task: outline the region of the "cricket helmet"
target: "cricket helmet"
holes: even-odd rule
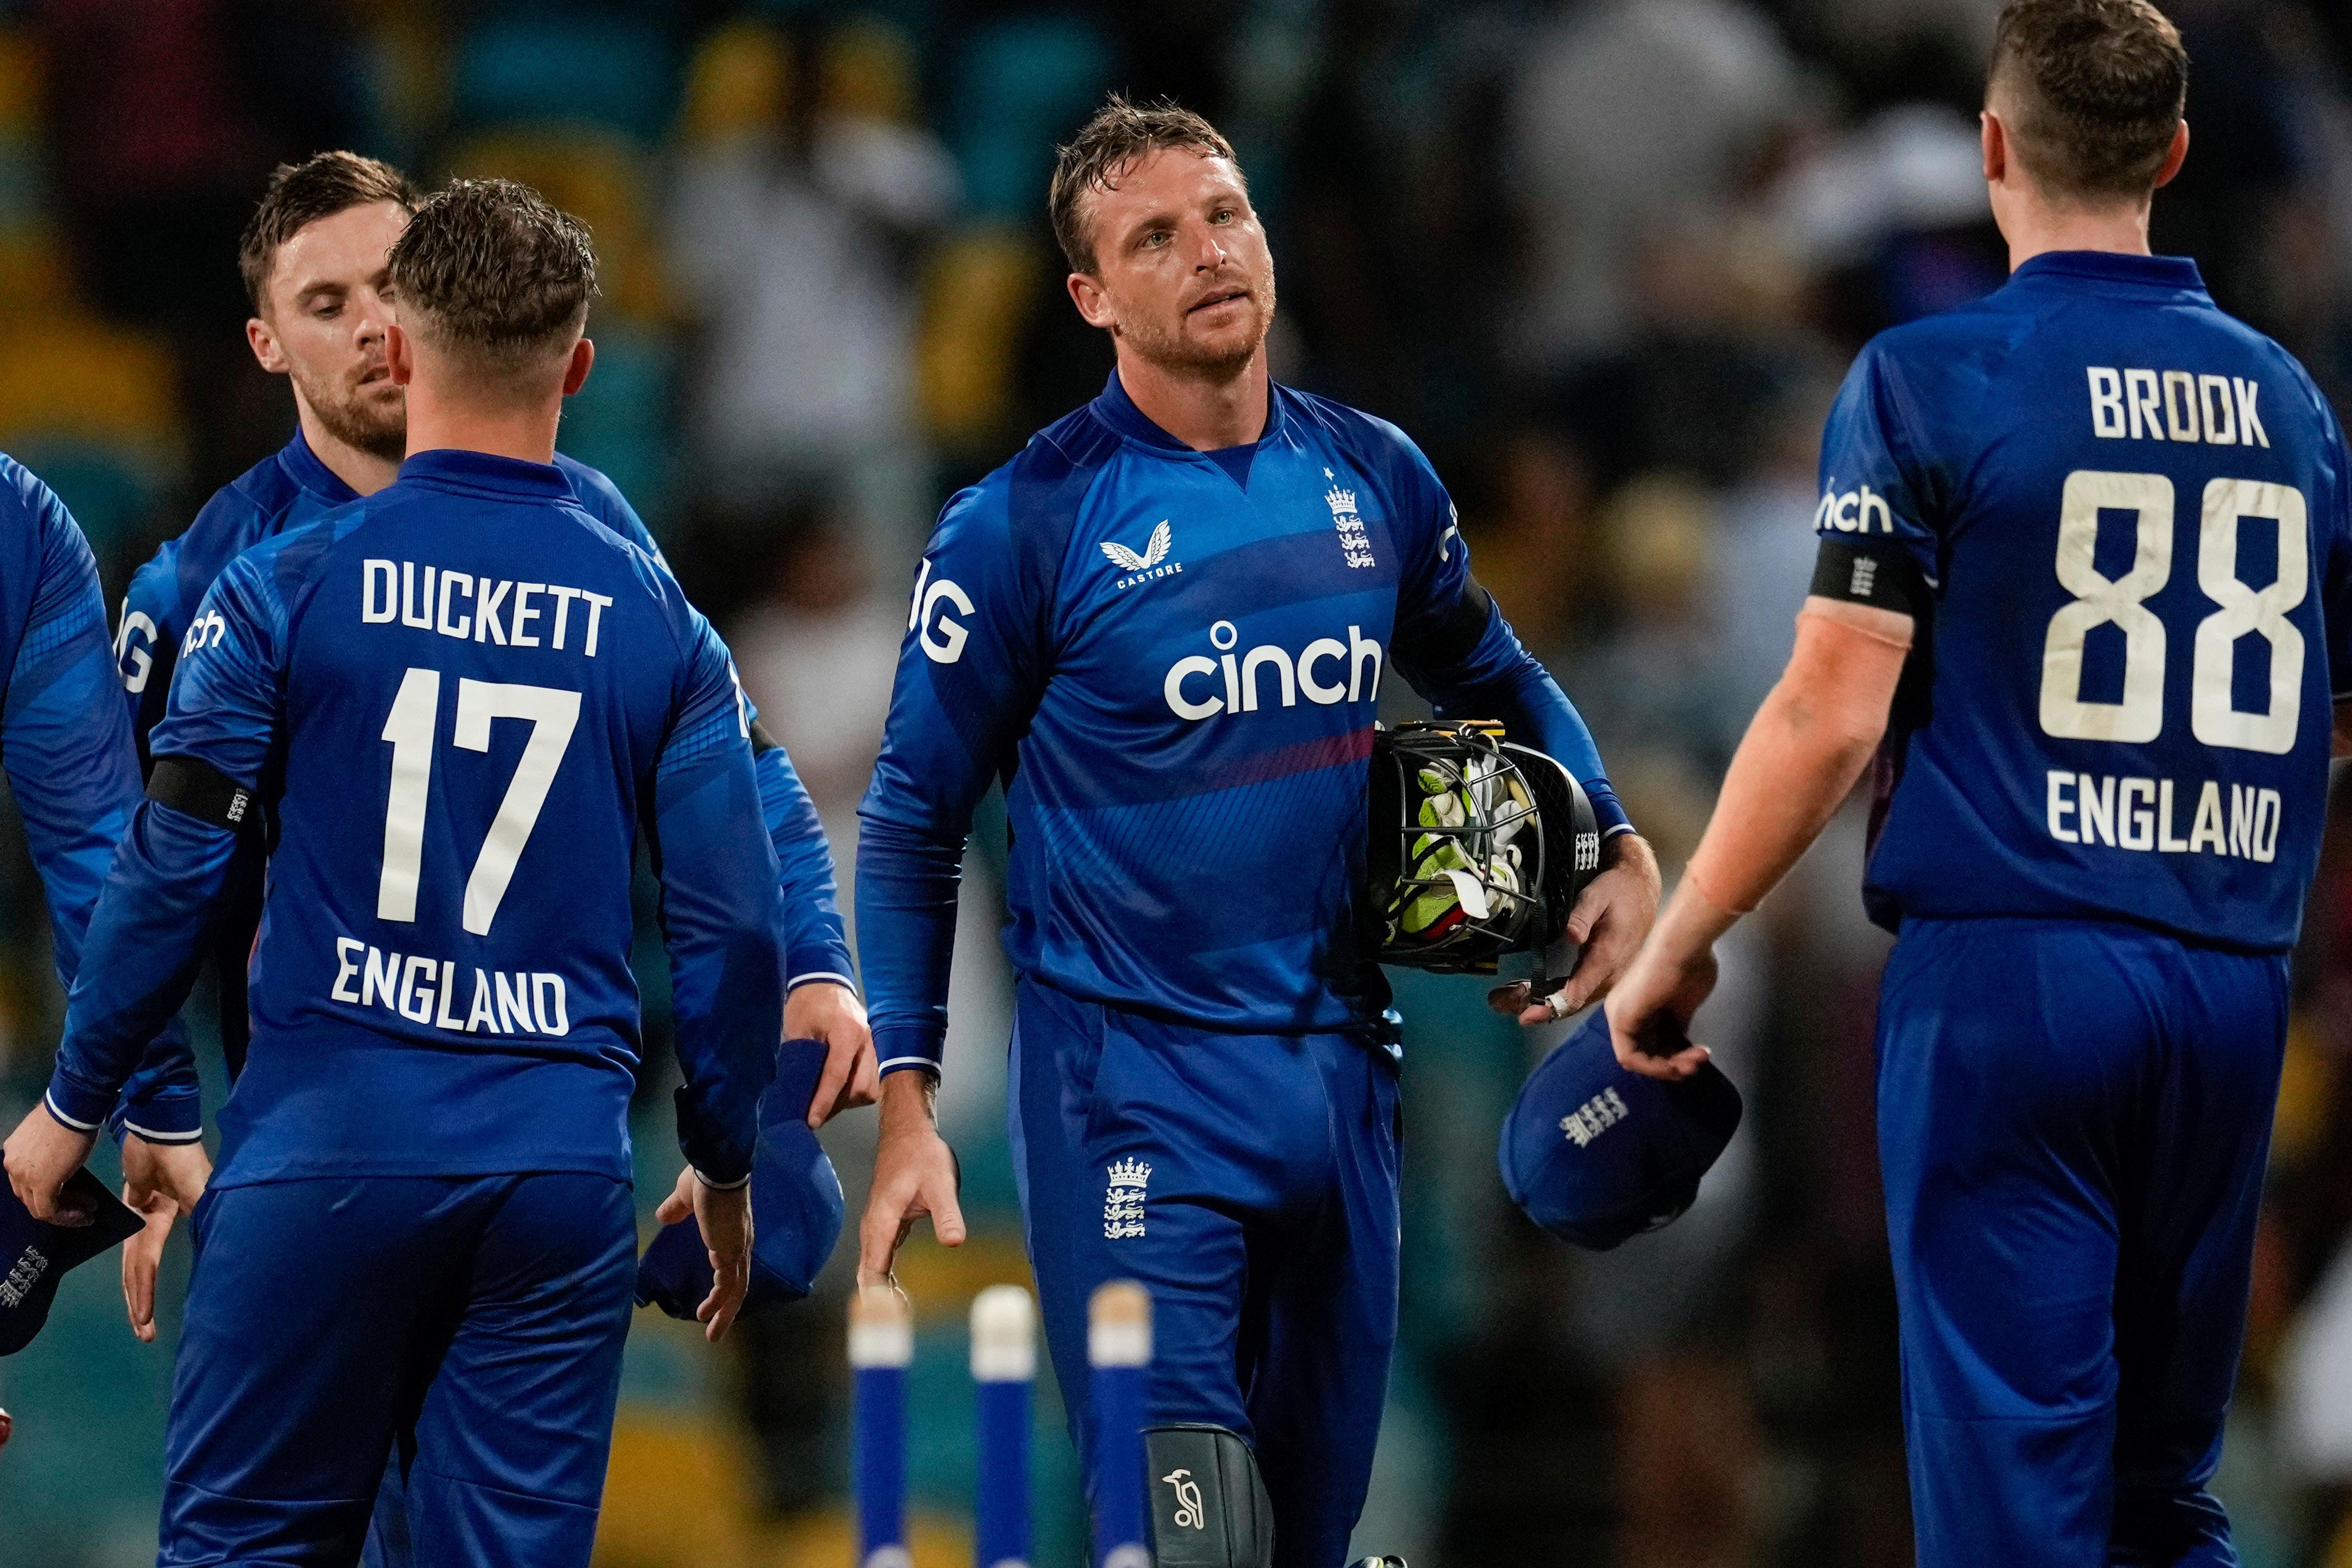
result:
[[[1601,841],[1595,813],[1582,788],[1563,766],[1545,753],[1505,740],[1502,726],[1489,721],[1404,723],[1378,732],[1370,759],[1368,874],[1381,962],[1441,972],[1493,974],[1504,955],[1544,952],[1559,942],[1577,897],[1598,869]]]

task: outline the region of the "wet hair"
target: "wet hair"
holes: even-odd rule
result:
[[[1086,199],[1089,192],[1112,190],[1122,170],[1157,150],[1180,149],[1238,163],[1230,142],[1204,118],[1167,100],[1138,106],[1113,93],[1066,144],[1058,147],[1049,193],[1049,214],[1055,235],[1073,271],[1091,274],[1097,263]]]
[[[422,203],[389,256],[389,268],[403,322],[441,351],[469,355],[498,370],[512,371],[566,346],[581,329],[596,288],[596,261],[586,226],[520,183],[493,179],[454,181]]]
[[[2184,115],[2189,63],[2177,27],[2147,0],[2009,0],[1999,16],[1987,96],[2000,96],[2012,145],[2029,172],[2052,195],[2095,202],[2144,197],[2155,186]]]
[[[387,162],[347,151],[329,151],[276,167],[241,235],[237,263],[255,313],[266,309],[268,282],[279,248],[307,225],[354,207],[390,200],[414,212],[419,194],[406,175]]]

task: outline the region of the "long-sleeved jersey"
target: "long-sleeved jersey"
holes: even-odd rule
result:
[[[1446,716],[1501,718],[1514,737],[1554,755],[1583,781],[1607,833],[1627,827],[1586,726],[1473,579],[1449,498],[1425,458],[1394,425],[1313,396],[1276,386],[1265,434],[1253,445],[1206,455],[1178,443],[1137,410],[1114,372],[1102,396],[1039,434],[1013,460],[949,501],[919,568],[881,757],[861,810],[857,917],[877,1048],[886,1070],[939,1064],[961,858],[973,807],[994,778],[1004,779],[1012,840],[1007,949],[1017,968],[1076,996],[1220,1030],[1289,1032],[1377,1030],[1390,996],[1361,921],[1368,764],[1380,686],[1391,663]]]
[[[2352,692],[2352,476],[2337,421],[2303,369],[2280,347],[2218,310],[2189,260],[2098,253],[2052,253],[2026,261],[2006,287],[1973,306],[1895,329],[1864,348],[1832,410],[1822,446],[1823,495],[1816,517],[1832,593],[1872,602],[1913,598],[1921,630],[1879,770],[1883,825],[1869,862],[1867,900],[1875,919],[2008,915],[2121,919],[2243,949],[2293,946],[2326,813],[2333,701]]]
[[[35,475],[0,454],[0,646],[8,672],[5,708],[0,710],[0,754],[49,909],[55,965],[61,982],[70,988],[80,967],[86,929],[120,838],[140,800],[140,779],[130,731],[117,703],[106,646],[104,603],[91,549],[62,501]],[[191,1088],[149,1097],[136,1125],[157,1141],[183,1141],[199,1126],[198,1104]],[[172,1050],[184,1049],[172,1023]]]
[[[673,975],[682,1146],[695,1166],[719,1182],[748,1175],[758,1095],[772,1071],[782,988],[780,893],[753,768],[748,716],[723,645],[650,555],[585,513],[561,469],[467,452],[415,454],[393,486],[248,550],[220,574],[189,624],[167,713],[150,738],[159,774],[227,780],[270,807],[278,831],[250,990],[253,1031],[247,1063],[223,1113],[222,1185],[306,1176],[584,1170],[627,1176],[626,1113],[638,1049],[638,998],[629,967],[631,852],[641,821],[654,845]],[[48,1099],[63,1119],[102,1116],[158,1025],[184,998],[232,858],[241,804],[216,819],[152,799],[141,806],[100,900]]]
[[[252,547],[358,499],[355,492],[315,455],[299,430],[284,448],[215,494],[186,529],[134,574],[122,605],[114,649],[143,763],[152,730],[163,716],[174,664],[197,607],[225,566]],[[787,971],[793,984],[829,979],[855,984],[830,852],[814,806],[787,755],[757,728],[754,711],[755,765],[782,879]],[[242,843],[232,869],[217,946],[223,990],[219,1021],[233,1075],[241,1070],[246,1040],[245,967],[259,917],[264,857],[259,841]],[[601,472],[559,453],[554,460],[583,511],[667,567],[651,533],[616,486]],[[194,1083],[142,1073],[126,1093],[126,1117],[145,1125],[147,1098],[166,1094],[180,1100],[194,1093]]]

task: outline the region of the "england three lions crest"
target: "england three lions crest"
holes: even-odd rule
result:
[[[1103,1234],[1111,1240],[1145,1236],[1146,1192],[1153,1166],[1131,1156],[1108,1166]]]
[[[1374,567],[1376,562],[1363,522],[1358,509],[1356,492],[1335,484],[1324,496],[1339,536],[1345,562],[1351,569]],[[1332,470],[1326,468],[1326,477],[1332,477]]]

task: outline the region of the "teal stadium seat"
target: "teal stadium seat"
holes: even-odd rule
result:
[[[654,22],[599,15],[537,15],[476,24],[459,45],[452,74],[451,105],[457,125],[473,128],[524,122],[593,123],[609,126],[646,143],[657,139],[668,123],[676,95],[677,61],[668,30]]]
[[[958,51],[946,135],[961,170],[969,211],[974,217],[1027,224],[1033,217],[1050,174],[1054,147],[1088,111],[1109,83],[1114,63],[1110,47],[1094,26],[1072,17],[1029,17],[996,22],[975,30]]]

